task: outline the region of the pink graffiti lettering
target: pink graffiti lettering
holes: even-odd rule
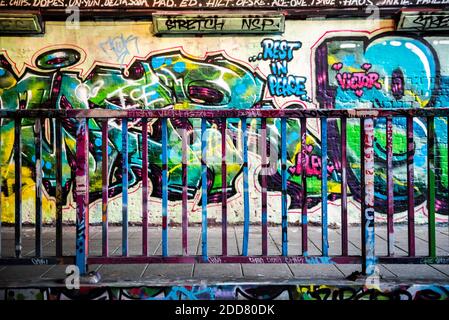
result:
[[[321,170],[321,156],[305,154],[305,164],[306,176],[314,176],[320,178],[322,177]],[[290,174],[295,175],[301,175],[302,171],[301,160],[302,155],[298,153],[295,160],[295,165],[289,167],[288,170]],[[335,171],[339,171],[341,168],[341,163],[337,161],[336,163],[328,163],[327,168],[328,175],[331,175]]]
[[[341,73],[339,72],[344,65],[340,62],[334,64],[331,68],[337,71],[336,78],[340,87],[344,90],[352,90],[360,98],[364,93],[363,89],[373,89],[371,88],[381,89],[382,85],[379,81],[379,74],[375,72],[368,72],[371,67],[371,64],[365,63],[360,67],[365,71],[357,72],[345,72]]]

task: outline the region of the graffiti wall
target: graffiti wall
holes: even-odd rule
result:
[[[425,284],[409,285],[388,285],[381,288],[373,288],[361,285],[344,286],[330,285],[255,285],[241,284],[239,285],[203,285],[181,286],[165,286],[160,287],[154,286],[128,287],[84,287],[77,290],[71,290],[56,287],[48,288],[9,288],[0,290],[0,300],[136,300],[309,300],[330,301],[353,300],[449,300],[449,287],[444,285]]]
[[[445,57],[449,50],[449,37],[429,37],[393,32],[393,22],[389,20],[335,20],[327,22],[287,20],[284,34],[270,37],[250,36],[154,37],[149,22],[83,22],[78,29],[67,29],[63,22],[47,22],[45,36],[34,37],[0,37],[0,108],[5,109],[185,109],[189,110],[269,108],[273,109],[294,108],[437,108],[445,106],[449,100],[449,63]],[[148,137],[142,137],[142,119],[130,119],[128,123],[129,216],[132,222],[141,222],[142,175],[147,173],[151,181],[149,189],[149,222],[161,224],[162,171],[161,154],[162,125],[159,119],[151,119],[148,124]],[[309,220],[321,221],[321,133],[318,119],[307,120],[306,150],[301,151],[300,120],[288,118],[286,131],[289,222],[298,222],[301,210],[301,153],[305,154]],[[182,161],[181,136],[188,134],[188,205],[190,222],[201,222],[201,119],[168,119],[169,222],[181,223]],[[228,222],[233,223],[243,222],[242,123],[239,119],[228,119],[226,136],[227,164]],[[208,216],[211,221],[221,222],[221,137],[219,121],[211,120],[207,122]],[[122,124],[119,119],[109,121],[108,145],[109,217],[111,222],[121,222]],[[0,155],[2,221],[14,222],[14,161],[13,156],[14,120],[2,119]],[[267,119],[267,141],[270,157],[268,177],[268,216],[270,222],[281,223],[281,212],[280,119]],[[348,200],[349,223],[360,222],[360,122],[349,119],[347,124]],[[44,222],[50,223],[55,220],[56,156],[54,120],[43,120],[42,163],[44,194]],[[340,121],[331,118],[328,129],[328,159],[329,219],[331,223],[340,223],[341,166]],[[252,223],[261,221],[261,123],[256,119],[246,121],[248,138],[250,213]],[[393,148],[395,221],[403,221],[406,216],[406,146],[405,119],[398,118],[393,121]],[[102,162],[101,120],[89,119],[90,222],[101,222]],[[435,122],[437,190],[436,197],[437,221],[447,221],[449,209],[447,119],[437,118]],[[74,201],[76,120],[63,120],[63,145],[62,149],[64,222],[75,221]],[[22,122],[23,202],[24,220],[32,223],[34,219],[35,191],[34,120],[24,118]],[[426,222],[427,162],[426,119],[416,118],[414,122],[415,152],[415,198],[416,222]],[[386,183],[386,121],[377,118],[373,124],[375,168],[375,221],[385,221]],[[149,171],[142,170],[142,139],[148,140]]]

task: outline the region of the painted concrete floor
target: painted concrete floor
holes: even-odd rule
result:
[[[343,284],[348,282],[347,277],[354,272],[362,270],[360,265],[321,265],[267,264],[263,265],[245,264],[150,264],[136,265],[122,264],[120,265],[90,265],[90,269],[100,273],[102,284],[138,285],[188,283],[259,283],[309,283],[317,284],[321,282]],[[43,285],[58,285],[65,276],[66,266],[0,266],[0,287]],[[449,265],[383,265],[379,265],[380,281],[399,283],[449,283]],[[233,227],[229,226],[228,231],[228,250],[230,255],[241,254],[243,227],[239,226]],[[395,225],[395,255],[405,257],[407,248],[407,225]],[[437,256],[449,256],[449,229],[446,225],[437,227]],[[2,227],[2,257],[12,257],[14,253],[14,227]],[[309,255],[321,255],[321,227],[309,226]],[[221,255],[221,228],[213,227],[208,230],[209,255]],[[428,255],[427,226],[416,226],[416,252],[417,256]],[[181,255],[181,228],[170,227],[168,235],[169,243],[169,255]],[[200,254],[201,250],[200,226],[189,227],[188,242],[188,251],[193,254]],[[261,254],[261,226],[250,226],[249,255]],[[360,255],[361,248],[360,235],[360,226],[350,226],[349,231],[349,255]],[[129,241],[130,255],[139,255],[141,251],[141,227],[129,227]],[[53,256],[55,251],[55,229],[51,227],[44,227],[43,234],[44,256]],[[301,227],[289,227],[289,254],[301,254]],[[269,255],[280,255],[281,235],[280,227],[269,227]],[[149,232],[149,252],[156,255],[161,254],[161,227],[150,227]],[[110,255],[121,255],[121,227],[111,227],[109,235]],[[32,257],[34,252],[34,227],[23,227],[23,255]],[[90,255],[101,255],[101,226],[92,226],[90,230]],[[75,227],[67,226],[63,230],[65,255],[73,255],[75,248]],[[385,255],[387,251],[387,234],[385,226],[376,226],[376,254]],[[341,251],[341,233],[339,229],[329,229],[329,255],[338,255]]]

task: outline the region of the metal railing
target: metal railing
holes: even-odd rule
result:
[[[442,117],[449,118],[449,108],[429,109],[363,109],[341,110],[320,109],[304,110],[300,109],[278,110],[253,109],[249,110],[108,110],[102,109],[78,110],[0,110],[0,120],[14,121],[15,209],[15,257],[10,258],[0,257],[0,264],[76,264],[82,273],[87,273],[87,264],[130,263],[356,263],[361,263],[364,274],[372,274],[376,263],[449,263],[449,256],[437,256],[436,250],[435,209],[435,152],[434,117]],[[188,251],[188,165],[186,150],[189,144],[188,138],[183,134],[182,139],[182,255],[169,255],[167,233],[169,228],[168,185],[168,144],[167,119],[201,119],[201,255],[190,255]],[[148,173],[149,164],[148,151],[148,139],[142,139],[142,234],[141,255],[129,255],[128,206],[128,119],[141,119],[141,135],[148,138],[148,119],[161,119],[162,209],[162,255],[150,255],[148,249]],[[256,117],[260,123],[262,168],[267,168],[267,118],[280,118],[280,159],[282,183],[281,209],[282,253],[278,255],[268,255],[267,175],[261,174],[261,231],[262,255],[248,255],[248,245],[250,222],[248,179],[248,142],[247,121]],[[228,255],[227,230],[227,201],[226,124],[228,119],[239,119],[241,126],[243,193],[243,242],[241,255]],[[392,119],[396,117],[406,118],[407,146],[407,196],[408,256],[394,256],[393,137]],[[42,257],[42,125],[44,118],[55,120],[56,162],[56,256]],[[322,250],[321,255],[308,255],[308,207],[307,180],[305,155],[308,118],[320,119],[321,132],[321,234]],[[221,200],[222,220],[222,255],[208,255],[207,163],[206,158],[207,141],[205,134],[209,120],[215,120],[221,134],[221,164],[222,186]],[[121,119],[122,165],[122,256],[110,256],[108,245],[108,196],[108,122],[112,119]],[[21,124],[23,119],[35,119],[36,221],[35,226],[35,257],[28,258],[22,257],[22,167]],[[414,154],[413,117],[427,118],[427,198],[429,254],[425,256],[417,256],[415,250]],[[349,255],[348,251],[347,138],[347,119],[360,119],[361,176],[360,185],[362,255]],[[288,250],[287,163],[286,119],[300,119],[300,146],[301,186],[300,190],[301,208],[301,252],[292,254]],[[341,255],[329,255],[328,218],[328,123],[329,119],[340,119],[341,167]],[[374,209],[374,119],[386,118],[386,168],[388,251],[387,255],[379,256],[375,254]],[[63,123],[69,123],[76,134],[75,188],[76,214],[76,252],[74,256],[64,256],[62,230],[63,184],[62,159]],[[89,255],[88,241],[89,231],[89,154],[95,146],[90,144],[88,119],[94,119],[101,127],[101,147],[102,170],[102,254],[98,256]]]

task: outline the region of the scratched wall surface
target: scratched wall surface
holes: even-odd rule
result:
[[[392,31],[393,22],[389,20],[332,20],[328,22],[287,20],[285,34],[273,36],[153,37],[150,22],[83,22],[78,29],[67,29],[64,23],[47,22],[45,36],[39,37],[0,37],[0,108],[5,109],[94,109],[135,109],[318,108],[436,108],[445,106],[449,98],[449,63],[445,57],[449,50],[449,37],[418,37]],[[169,143],[169,222],[181,222],[182,153],[181,140],[182,130],[186,130],[191,137],[188,149],[189,222],[201,222],[201,121],[197,119],[170,119],[168,123]],[[227,162],[228,222],[243,222],[242,127],[239,119],[229,119],[227,127]],[[320,221],[321,200],[321,134],[318,120],[310,119],[307,123],[306,175],[310,221]],[[141,119],[131,119],[128,123],[129,220],[135,222],[141,221],[142,140]],[[207,126],[208,218],[219,223],[221,218],[221,137],[217,121],[208,121]],[[14,223],[14,165],[13,154],[14,122],[4,118],[1,128],[0,155],[2,221]],[[287,119],[288,202],[290,223],[298,221],[301,210],[300,121]],[[281,223],[280,142],[281,122],[275,119],[268,119],[268,142],[270,153],[268,184],[268,221]],[[109,218],[111,222],[121,222],[121,135],[121,121],[110,121],[108,140],[109,168]],[[149,223],[161,223],[161,120],[153,119],[148,125],[150,196]],[[394,119],[393,130],[395,221],[404,221],[407,203],[405,119]],[[332,119],[329,123],[328,177],[329,197],[329,222],[338,224],[340,220],[341,170],[340,122]],[[436,118],[436,199],[437,221],[446,221],[449,210],[447,120]],[[360,126],[358,121],[348,120],[348,204],[349,222],[360,222]],[[54,122],[46,119],[43,123],[43,151],[42,160],[44,195],[43,204],[44,222],[51,223],[55,216],[55,150]],[[64,222],[75,221],[74,187],[76,122],[69,119],[63,122],[63,166]],[[101,222],[101,126],[97,120],[89,119],[90,222]],[[34,219],[35,166],[33,121],[22,120],[23,163],[22,171],[24,220],[32,223]],[[261,221],[260,153],[260,121],[248,119],[250,218],[254,224]],[[426,159],[426,120],[417,118],[414,122],[415,152],[415,196],[416,222],[426,222]],[[375,219],[385,222],[386,180],[386,122],[378,118],[373,124],[375,167]]]

